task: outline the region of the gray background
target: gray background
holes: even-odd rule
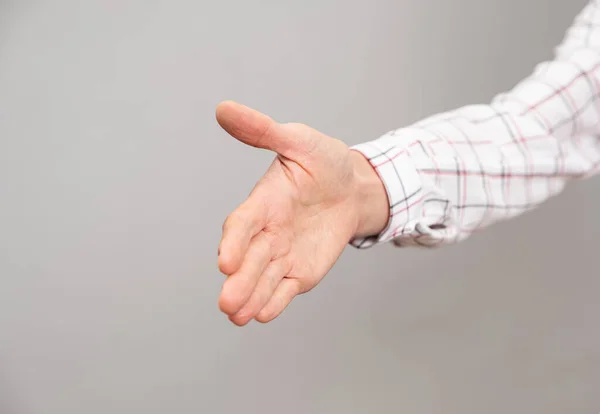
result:
[[[386,245],[365,252],[349,249],[319,288],[299,299],[273,324],[235,328],[215,305],[223,278],[216,269],[216,251],[222,219],[246,196],[273,156],[240,145],[217,128],[213,111],[219,100],[232,99],[254,106],[279,120],[304,122],[354,145],[433,113],[468,103],[485,102],[530,73],[536,63],[549,57],[584,0],[484,0],[122,1],[0,1],[0,410],[1,414],[190,413],[592,413],[600,410],[600,278],[597,271],[600,195],[598,179],[576,184],[533,214],[493,228],[460,245],[434,251],[400,250]]]

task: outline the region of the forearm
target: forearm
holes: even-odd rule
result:
[[[432,245],[460,240],[496,221],[513,217],[531,209],[561,191],[568,180],[593,174],[600,160],[600,153],[597,136],[600,117],[598,98],[600,79],[600,36],[596,28],[600,23],[600,2],[594,1],[581,13],[557,52],[555,60],[537,66],[535,73],[509,92],[498,96],[490,105],[469,106],[424,120],[410,127],[391,132],[376,140],[353,148],[365,155],[383,180],[389,201],[389,221],[383,232],[366,239],[358,238],[352,243],[359,248],[394,239],[399,245]]]

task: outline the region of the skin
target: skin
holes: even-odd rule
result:
[[[226,101],[217,106],[216,117],[220,126],[233,137],[250,146],[273,151],[276,155],[270,167],[254,188],[249,196],[225,221],[219,249],[218,263],[220,271],[227,276],[219,298],[219,307],[235,325],[243,326],[253,319],[263,323],[273,320],[288,306],[295,296],[308,292],[317,285],[333,266],[351,239],[376,234],[383,230],[389,219],[389,207],[385,189],[377,173],[363,156],[339,140],[328,136],[305,125],[293,123],[280,124],[263,114],[234,102]]]

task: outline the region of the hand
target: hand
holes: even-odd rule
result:
[[[271,150],[277,154],[271,166],[252,191],[248,199],[226,219],[219,248],[219,268],[227,276],[219,300],[220,309],[237,325],[245,325],[253,318],[261,322],[267,322],[278,316],[295,296],[311,290],[329,271],[352,238],[380,233],[387,222],[389,209],[385,190],[377,174],[365,158],[342,142],[301,124],[279,124],[265,115],[234,102],[224,102],[218,106],[216,115],[219,123],[230,135],[251,146]]]

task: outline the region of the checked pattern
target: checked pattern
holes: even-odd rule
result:
[[[364,248],[392,240],[398,246],[433,246],[460,241],[495,222],[511,218],[535,208],[549,198],[559,193],[570,180],[589,177],[600,170],[600,0],[593,0],[584,8],[568,31],[561,45],[556,48],[554,60],[539,64],[532,75],[515,86],[511,91],[496,96],[490,105],[473,105],[433,116],[408,127],[389,132],[377,140],[357,145],[352,148],[364,154],[379,174],[386,188],[390,205],[390,219],[386,229],[380,235],[351,241],[352,246]]]

